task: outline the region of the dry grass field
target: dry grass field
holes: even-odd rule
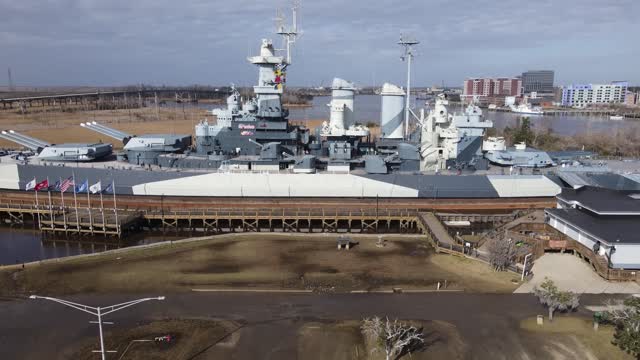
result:
[[[274,358],[282,357],[315,360],[333,359],[338,360],[384,360],[384,353],[362,334],[359,319],[334,321],[317,319],[297,320],[284,320],[265,324],[225,321],[214,319],[161,319],[108,331],[105,335],[107,348],[117,350],[122,359],[153,359],[157,360],[190,359],[225,359]],[[502,359],[599,360],[630,360],[634,358],[610,344],[612,329],[605,326],[596,332],[588,319],[572,316],[558,316],[555,321],[538,327],[533,318],[510,324],[494,324],[505,331],[503,340],[495,340],[501,345],[495,346],[482,335],[482,329],[476,329],[477,334],[466,338],[463,331],[451,322],[432,320],[401,320],[423,329],[425,343],[423,347],[410,354],[406,354],[402,359],[449,359],[456,360],[482,358]],[[75,359],[92,359],[96,356],[90,352],[99,346],[93,333],[88,335],[80,343],[67,349],[62,349],[60,354]],[[163,335],[172,335],[175,340],[170,344],[147,341]],[[277,332],[277,341],[267,336],[271,332]],[[268,353],[258,353],[256,349],[269,349]]]
[[[297,342],[299,358],[314,360],[332,359],[341,360],[385,360],[385,354],[363,337],[360,329],[361,321],[343,321],[339,322],[310,322],[305,324],[299,329]],[[440,321],[409,321],[413,325],[423,329],[423,333],[425,337],[425,346],[420,351],[408,354],[402,358],[419,360],[426,359],[448,359],[453,360],[464,359],[468,357],[469,348],[464,342],[456,327],[448,323]]]
[[[105,334],[105,348],[117,351],[117,355],[123,359],[133,360],[152,359],[160,360],[183,359],[189,359],[215,345],[235,329],[238,325],[225,321],[194,319],[170,319],[168,320],[160,320],[138,326],[127,330],[115,331],[110,331]],[[95,336],[80,345],[65,351],[70,353],[69,359],[87,360],[96,359],[96,354],[91,351],[101,348]],[[160,337],[170,335],[174,340],[170,343],[166,343],[153,341],[156,337]],[[113,354],[111,358],[117,358]]]
[[[95,121],[117,129],[134,134],[172,133],[181,134],[193,134],[194,126],[200,121],[206,118],[213,119],[204,109],[186,106],[174,108],[159,107],[157,113],[155,108],[149,108],[113,110],[62,112],[56,109],[38,108],[23,114],[16,110],[0,110],[0,129],[8,129],[15,130],[51,143],[86,142],[111,142],[115,148],[121,148],[122,144],[115,140],[78,126],[82,122]],[[15,148],[16,144],[0,139],[0,148]]]
[[[438,282],[447,284],[449,290],[461,290],[477,292],[511,292],[518,286],[511,281],[518,276],[504,272],[496,273],[483,263],[433,253],[424,240],[417,237],[388,237],[386,247],[376,247],[377,237],[357,237],[359,244],[350,250],[337,251],[335,236],[267,236],[259,234],[222,235],[197,242],[167,244],[162,246],[67,260],[62,262],[27,266],[26,270],[0,271],[0,295],[26,294],[34,292],[60,295],[88,293],[177,292],[199,289],[237,288],[250,289],[302,289],[323,292],[341,292],[355,290],[389,290],[393,288],[435,290]]]
[[[613,327],[608,325],[601,325],[597,331],[593,330],[592,320],[573,316],[558,315],[551,323],[546,318],[543,326],[537,325],[535,318],[524,319],[521,323],[521,328],[526,331],[525,336],[541,340],[546,340],[546,346],[541,349],[541,355],[546,353],[546,356],[555,359],[582,359],[595,360],[599,359],[616,360],[632,360],[634,357],[624,352],[611,343],[614,331]]]

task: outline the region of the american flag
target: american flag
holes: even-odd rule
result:
[[[71,177],[69,178],[68,178],[63,181],[62,182],[60,186],[60,191],[62,192],[66,192],[66,191],[70,186],[74,186],[73,178]]]

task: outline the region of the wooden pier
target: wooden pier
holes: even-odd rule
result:
[[[60,207],[47,205],[0,204],[0,214],[4,215],[4,222],[21,225],[30,222],[35,223],[41,232],[87,235],[93,235],[111,236],[120,238],[139,226],[141,219],[140,213],[136,212],[110,209]]]
[[[381,210],[371,209],[348,210],[336,209],[255,209],[245,208],[243,209],[218,209],[214,210],[204,209],[200,210],[192,209],[181,211],[143,211],[142,216],[150,225],[159,224],[163,231],[178,231],[182,229],[190,230],[199,229],[213,233],[244,231],[253,232],[341,232],[365,232],[376,233],[380,231],[409,233],[417,231],[416,222],[417,211],[408,209]]]

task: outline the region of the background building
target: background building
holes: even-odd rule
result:
[[[466,101],[471,101],[475,96],[482,102],[503,103],[506,96],[514,96],[518,97],[522,95],[522,83],[521,79],[515,78],[471,78],[464,81],[463,96]],[[499,99],[502,101],[495,101]]]
[[[625,101],[625,105],[630,106],[635,106],[640,105],[640,93],[628,92],[626,94]]]
[[[549,95],[553,94],[554,88],[554,71],[548,70],[529,70],[531,71],[523,72],[521,78],[522,82],[523,94],[529,94],[533,92],[537,92],[539,96],[543,94],[545,95]]]
[[[625,102],[626,95],[628,86],[628,82],[613,82],[610,84],[603,85],[601,84],[571,85],[563,88],[562,97],[562,106],[583,107],[599,104],[613,104]]]

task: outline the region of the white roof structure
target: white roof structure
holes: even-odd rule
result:
[[[555,196],[561,192],[561,187],[547,177],[540,175],[534,175],[526,176],[520,175],[516,176],[504,175],[488,175],[487,177],[490,182],[500,197],[544,197]]]

